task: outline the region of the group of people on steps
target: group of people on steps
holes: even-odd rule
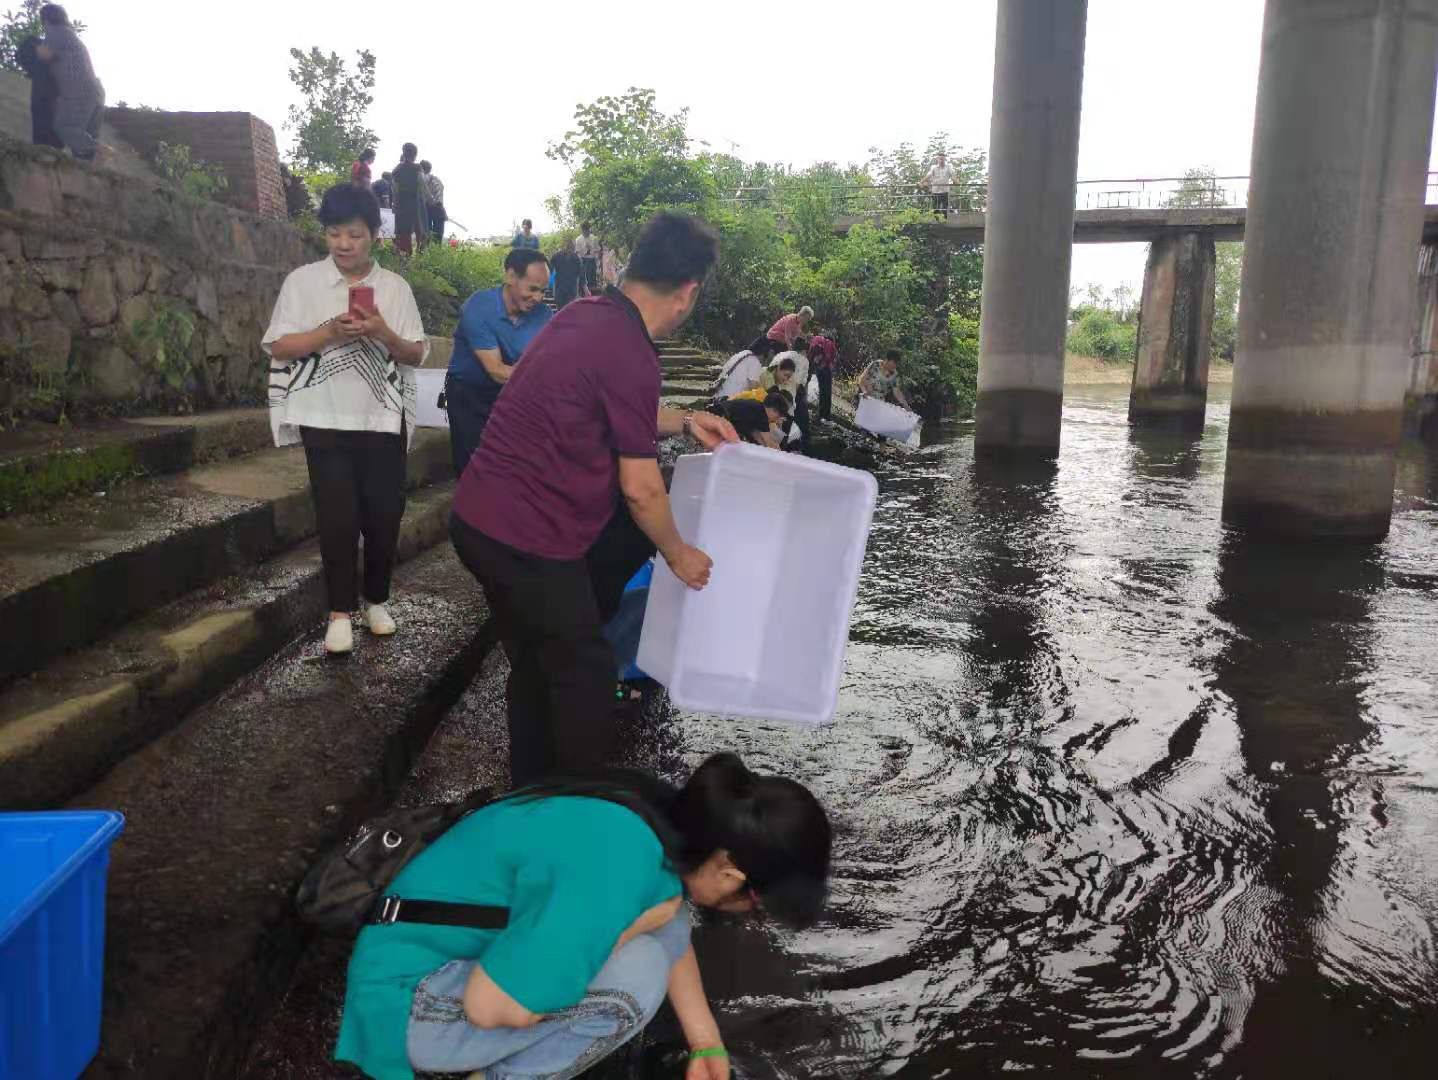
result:
[[[410,1080],[417,1071],[500,1078],[575,1077],[638,1034],[668,997],[690,1048],[687,1080],[728,1080],[728,1050],[708,1002],[691,936],[696,910],[806,924],[820,916],[826,892],[833,836],[827,814],[813,794],[794,778],[753,773],[734,754],[714,753],[679,786],[643,773],[615,771],[614,657],[601,631],[635,569],[656,553],[694,590],[707,586],[713,562],[676,528],[656,456],[660,437],[681,435],[708,449],[740,437],[724,416],[661,407],[657,339],[673,334],[688,317],[719,254],[716,233],[696,217],[661,212],[649,222],[633,249],[622,284],[531,320],[548,277],[544,257],[533,248],[515,248],[506,260],[504,285],[465,302],[449,376],[452,438],[460,474],[451,526],[454,548],[485,594],[510,664],[507,698],[512,793],[462,819],[406,866],[390,887],[399,897],[507,907],[505,929],[376,922],[363,928],[353,948],[336,1056],[378,1080]],[[389,593],[404,496],[404,458],[414,431],[415,378],[430,346],[414,297],[405,281],[373,260],[381,212],[373,192],[346,182],[326,192],[319,211],[330,255],[287,276],[262,343],[270,361],[269,398],[276,442],[303,445],[310,473],[330,612],[324,646],[337,656],[355,648],[354,611],[376,640],[399,631]]]

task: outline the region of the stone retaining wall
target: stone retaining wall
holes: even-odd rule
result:
[[[80,412],[122,413],[167,408],[198,408],[264,401],[265,367],[258,345],[283,277],[295,267],[321,256],[317,246],[288,224],[187,197],[163,182],[142,180],[76,162],[51,150],[0,138],[0,423],[16,415],[48,418]]]

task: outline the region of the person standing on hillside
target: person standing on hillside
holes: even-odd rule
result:
[[[584,295],[590,295],[598,290],[599,260],[601,247],[598,237],[592,234],[590,221],[581,222],[581,232],[574,242],[574,250],[581,263],[581,279],[580,292]]]
[[[676,526],[657,458],[659,437],[686,433],[708,449],[739,439],[730,422],[714,415],[660,407],[661,371],[654,339],[670,336],[686,321],[718,256],[717,235],[692,216],[662,211],[651,219],[638,239],[623,287],[568,305],[535,340],[499,397],[490,423],[456,490],[451,535],[459,556],[483,587],[510,662],[508,701],[512,783],[525,786],[554,771],[578,776],[607,764],[615,745],[615,656],[601,629],[618,609],[625,583],[657,549],[683,584],[700,590],[709,582],[712,560],[685,540]]]
[[[427,226],[433,239],[442,242],[447,216],[444,206],[444,185],[438,176],[433,173],[431,163],[426,160],[421,162],[421,169],[424,174],[425,186],[424,190],[427,214]]]
[[[351,181],[354,186],[367,190],[372,189],[372,165],[376,158],[376,151],[372,148],[365,148],[351,166]]]
[[[56,149],[64,149],[65,144],[54,130],[54,119],[58,88],[49,64],[40,57],[40,50],[43,43],[41,38],[32,36],[27,38],[18,45],[16,52],[17,61],[31,81],[31,106],[32,144],[49,146]]]
[[[949,208],[949,195],[956,171],[948,164],[945,153],[939,152],[922,181],[930,193],[933,211],[936,217],[942,219],[947,216]]]
[[[803,305],[798,312],[784,315],[770,328],[767,334],[768,338],[781,344],[787,350],[792,350],[807,325],[814,317],[813,308]]]
[[[581,272],[581,261],[575,253],[575,240],[569,240],[550,260],[553,272],[553,288],[556,305],[561,309],[577,298]]]
[[[816,334],[809,340],[808,356],[819,385],[819,397],[817,405],[817,419],[823,421],[830,420],[832,411],[832,390],[834,371],[838,356],[837,343],[830,338],[821,334]]]
[[[379,203],[382,209],[393,210],[393,189],[392,174],[387,171],[382,173],[380,178],[373,182],[371,189]]]
[[[73,27],[64,8],[57,4],[45,4],[40,9],[39,16],[45,32],[45,41],[36,48],[37,56],[49,64],[58,91],[54,113],[54,130],[76,159],[92,162],[96,156],[105,99],[103,87],[95,75],[88,51]]]
[[[480,442],[497,399],[530,344],[554,314],[543,300],[550,272],[545,255],[533,249],[511,249],[504,262],[504,281],[500,287],[476,292],[463,305],[455,334],[447,382],[447,401],[455,475],[462,475]]]
[[[401,162],[392,172],[394,189],[396,228],[395,245],[400,254],[411,255],[417,243],[418,250],[423,250],[428,234],[424,174],[417,162],[418,149],[414,143],[404,143]]]
[[[526,218],[522,220],[521,230],[514,235],[511,242],[511,248],[518,249],[538,250],[540,246],[540,239],[538,234],[534,233],[531,219]]]

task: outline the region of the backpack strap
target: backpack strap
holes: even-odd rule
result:
[[[452,926],[476,929],[497,930],[506,929],[510,913],[508,907],[437,901],[405,899],[395,895],[387,895],[377,898],[365,925],[390,925],[397,922]]]

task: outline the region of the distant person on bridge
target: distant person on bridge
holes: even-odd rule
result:
[[[95,75],[88,51],[76,32],[64,8],[57,4],[44,4],[38,12],[46,38],[35,50],[39,58],[49,63],[58,90],[54,113],[54,131],[78,160],[93,161],[96,156],[105,100],[103,87]]]
[[[786,350],[791,350],[809,322],[813,320],[814,314],[812,307],[804,306],[798,312],[784,315],[770,328],[767,334],[768,338],[782,344]]]
[[[922,181],[930,192],[933,211],[936,217],[942,219],[946,218],[949,208],[949,195],[956,171],[948,164],[945,153],[939,152]]]
[[[739,438],[729,422],[709,414],[660,407],[661,371],[654,339],[672,335],[688,317],[718,256],[717,236],[692,215],[659,213],[644,227],[622,288],[569,304],[532,344],[494,406],[493,417],[455,492],[452,538],[461,559],[482,585],[510,662],[508,704],[512,781],[523,786],[554,772],[580,775],[606,764],[615,749],[615,656],[601,629],[619,608],[624,586],[657,549],[683,584],[701,590],[710,580],[711,559],[684,539],[675,524],[656,454],[659,437],[688,434],[708,449]]]
[[[520,231],[515,234],[511,241],[511,248],[520,249],[539,250],[540,244],[540,238],[538,234],[534,233],[531,219],[525,218],[522,222]]]
[[[455,475],[462,475],[480,442],[497,399],[530,344],[554,314],[543,300],[550,276],[546,256],[536,250],[515,247],[504,259],[504,282],[498,287],[474,293],[463,305],[456,330],[448,374],[446,395]]]
[[[832,391],[834,372],[838,356],[838,345],[832,338],[817,334],[809,340],[807,353],[819,385],[819,399],[817,405],[817,419],[824,421],[830,420],[832,413]]]
[[[581,223],[581,232],[574,242],[574,250],[581,263],[581,279],[580,292],[584,295],[591,295],[597,291],[599,276],[599,259],[601,252],[600,240],[591,233],[591,223],[586,221]]]
[[[354,186],[364,189],[372,189],[372,165],[376,158],[376,151],[372,148],[365,148],[351,166],[351,181]]]
[[[441,242],[444,238],[444,231],[447,220],[447,215],[444,205],[444,185],[438,176],[433,173],[431,163],[427,160],[420,162],[425,184],[424,191],[427,217],[427,227],[433,239]]]
[[[860,397],[871,396],[887,401],[891,400],[907,409],[912,408],[898,384],[899,377],[898,370],[901,353],[897,350],[889,350],[882,360],[876,360],[867,365],[860,377],[859,392]]]
[[[270,356],[269,397],[271,423],[277,446],[303,443],[314,502],[329,612],[325,649],[332,654],[348,653],[354,647],[350,613],[360,606],[372,635],[393,635],[397,625],[386,610],[405,500],[406,453],[415,428],[415,379],[410,369],[421,365],[429,347],[415,299],[406,280],[373,262],[373,247],[381,216],[373,193],[343,182],[327,191],[317,212],[331,256],[291,272],[283,283],[261,348]],[[364,537],[363,594],[357,591],[357,544]],[[373,308],[357,307],[350,289],[369,288]]]
[[[396,227],[395,245],[400,254],[409,255],[415,250],[423,250],[428,234],[428,227],[425,194],[426,185],[423,172],[417,161],[418,151],[414,143],[405,143],[402,148],[402,159],[392,172],[394,188]]]

